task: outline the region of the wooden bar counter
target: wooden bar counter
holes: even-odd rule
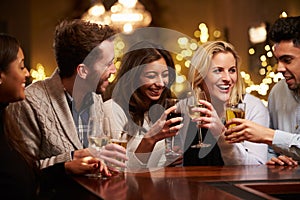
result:
[[[186,200],[193,199],[220,199],[224,200],[245,199],[300,199],[300,167],[274,166],[260,165],[262,166],[225,166],[221,167],[211,166],[187,167],[169,167],[149,172],[137,173],[129,173],[127,172],[119,174],[105,180],[85,177],[81,176],[73,177],[75,181],[100,198],[110,200],[128,200],[143,199],[147,200],[158,199],[182,199]]]

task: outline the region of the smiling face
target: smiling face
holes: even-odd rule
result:
[[[143,96],[143,98],[146,102],[150,104],[152,100],[153,101],[158,101],[161,96],[161,95],[165,88],[168,83],[169,72],[168,69],[167,65],[164,59],[160,58],[161,59],[157,60],[145,65],[143,68],[141,75],[139,79],[141,87],[140,86],[140,91]]]
[[[281,41],[281,42],[274,45],[274,54],[278,61],[278,66],[277,71],[282,73],[285,78],[287,84],[290,90],[299,90],[300,88],[300,49],[299,47],[295,47],[292,41]]]
[[[21,48],[19,48],[18,52],[17,57],[14,61],[10,63],[8,68],[6,71],[2,71],[0,72],[1,82],[2,82],[0,86],[0,101],[5,103],[17,101],[25,99],[25,95],[24,93],[26,81],[26,77],[30,76],[28,71],[24,65],[24,57],[23,52]]]
[[[204,79],[210,94],[211,98],[225,103],[229,100],[232,89],[237,81],[237,71],[236,60],[231,52],[219,52],[215,54],[214,54],[212,58],[212,65],[209,70],[207,75]]]
[[[112,74],[116,73],[116,68],[114,64],[114,46],[112,41],[104,40],[99,46],[101,54],[101,58],[94,63],[93,70],[90,71],[89,79],[92,83],[90,84],[94,85],[98,85],[96,87],[96,91],[94,91],[98,94],[103,94],[109,84],[108,80]]]

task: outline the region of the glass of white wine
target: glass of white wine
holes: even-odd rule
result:
[[[205,115],[198,111],[195,111],[195,108],[204,107],[205,107],[204,105],[199,103],[199,100],[207,100],[206,95],[204,91],[199,91],[194,94],[193,92],[188,93],[187,100],[187,105],[189,117],[192,119],[198,118]],[[190,147],[195,148],[209,147],[212,145],[210,144],[203,143],[203,140],[201,127],[198,127],[198,135],[199,139],[198,144],[193,145]]]
[[[97,117],[90,117],[88,125],[87,133],[89,145],[89,150],[94,157],[99,157],[99,155],[101,148],[109,143],[110,135],[109,136],[110,132],[106,130],[105,129],[105,124],[108,119],[106,118],[102,119],[104,120],[102,122],[101,119],[97,119]],[[100,172],[96,172],[98,173],[87,174],[87,176],[92,177],[102,177],[101,173]]]

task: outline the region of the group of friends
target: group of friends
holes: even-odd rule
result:
[[[49,78],[32,83],[25,88],[29,73],[24,64],[24,54],[17,39],[7,34],[0,34],[0,101],[1,111],[0,158],[4,161],[0,168],[0,195],[9,196],[14,195],[23,199],[33,199],[38,197],[43,189],[43,184],[50,184],[45,178],[76,174],[80,175],[99,172],[108,177],[113,175],[109,164],[133,170],[148,170],[168,166],[219,165],[259,165],[264,164],[297,165],[300,158],[300,126],[300,17],[278,18],[269,30],[269,37],[274,43],[273,52],[278,61],[277,70],[285,77],[273,87],[270,93],[267,107],[256,97],[246,93],[240,71],[240,59],[233,45],[224,41],[210,41],[199,46],[192,58],[188,76],[191,91],[195,94],[204,91],[208,99],[198,101],[205,106],[193,109],[204,114],[192,120],[186,115],[169,119],[166,117],[184,104],[180,103],[167,109],[162,109],[166,98],[173,97],[171,87],[176,77],[175,66],[170,52],[162,46],[149,41],[140,41],[132,45],[122,57],[118,72],[114,63],[115,56],[113,39],[117,32],[112,27],[84,21],[79,19],[61,21],[55,29],[54,46],[57,68]],[[116,144],[108,144],[102,147],[96,156],[89,150],[86,133],[86,127],[91,116],[96,116],[101,120],[105,116],[109,118],[112,130],[122,130],[128,132],[128,143],[126,149]],[[235,118],[227,122],[224,121],[225,111],[224,107],[228,102],[232,103],[245,102],[246,106],[245,119]],[[165,154],[166,145],[164,140],[173,136],[180,144],[178,150],[183,155],[170,160]],[[210,147],[200,148],[190,148],[199,141],[197,132],[201,128],[205,143],[210,143]],[[109,79],[112,74],[117,74],[111,84]]]

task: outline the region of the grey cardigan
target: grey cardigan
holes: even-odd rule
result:
[[[25,141],[31,150],[40,160],[41,168],[44,168],[59,163],[69,161],[71,160],[71,151],[83,148],[78,136],[76,127],[64,91],[60,76],[58,74],[58,70],[56,70],[51,77],[43,81],[40,81],[33,83],[27,87],[25,91],[26,99],[9,105],[8,110],[12,113],[12,117],[16,120],[18,125],[24,136]],[[94,101],[94,105],[91,107],[90,112],[95,112],[98,116],[103,117],[103,101],[101,96],[94,94],[93,97]]]

